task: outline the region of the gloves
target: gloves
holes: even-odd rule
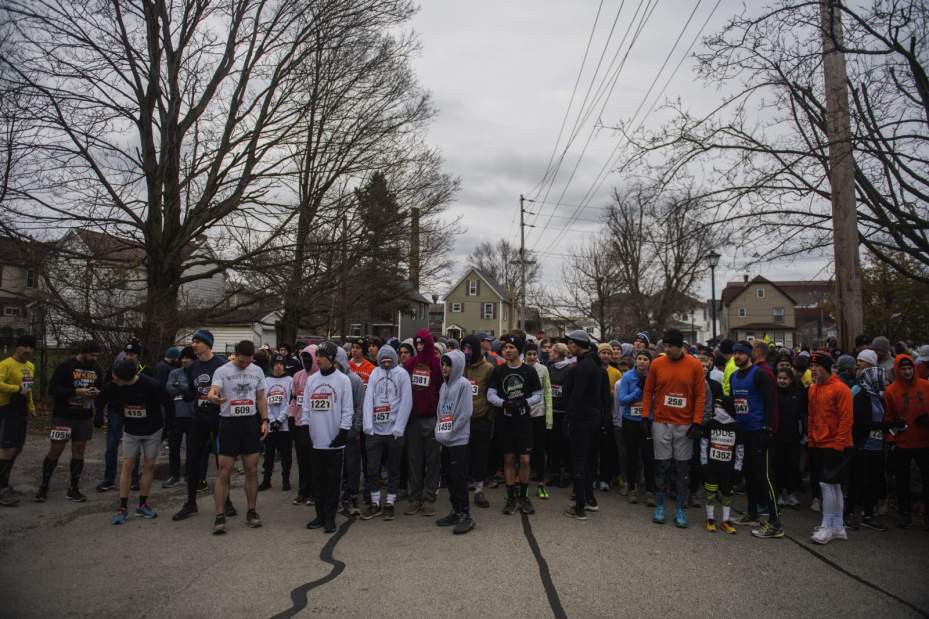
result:
[[[924,413],[915,418],[916,425],[924,428],[929,426],[929,413]]]
[[[347,442],[348,434],[348,430],[344,429],[340,429],[339,433],[332,442],[329,447],[332,448],[337,448],[345,446]]]
[[[505,416],[513,416],[517,412],[516,407],[516,400],[506,400],[503,404],[503,411]]]
[[[358,440],[358,435],[359,437],[358,431],[354,429],[350,429],[347,433],[347,441],[349,441],[353,442]]]
[[[516,399],[506,400],[503,405],[504,413],[507,416],[524,416],[530,413],[530,408],[526,399],[524,398],[520,398]]]
[[[698,423],[692,423],[687,432],[687,439],[693,440],[702,434],[702,425]]]

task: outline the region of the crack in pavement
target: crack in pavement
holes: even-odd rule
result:
[[[308,595],[310,591],[333,580],[345,570],[345,563],[334,558],[334,549],[356,519],[352,517],[341,525],[336,533],[331,536],[320,552],[320,560],[333,566],[331,571],[323,577],[296,587],[291,593],[292,607],[273,616],[272,619],[289,619],[307,607],[309,599]]]
[[[521,519],[524,534],[539,567],[540,578],[554,616],[558,619],[562,619],[567,617],[551,575],[547,562],[542,554],[540,547],[532,529],[530,521],[528,517],[525,513],[521,513]]]

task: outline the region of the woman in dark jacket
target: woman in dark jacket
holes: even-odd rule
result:
[[[776,379],[779,417],[778,424],[772,443],[771,450],[780,505],[797,509],[800,502],[796,495],[800,488],[800,470],[803,453],[802,438],[806,433],[808,400],[807,391],[792,368],[782,368],[777,371]]]

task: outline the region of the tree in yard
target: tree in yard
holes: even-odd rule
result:
[[[892,342],[907,340],[920,344],[925,343],[926,335],[925,325],[929,323],[929,288],[918,279],[904,276],[885,261],[869,256],[862,269],[863,277],[863,293],[865,325],[865,333],[871,336],[886,335]],[[908,270],[913,270],[922,278],[929,278],[929,268],[922,265],[916,260],[902,252],[893,258]]]
[[[500,239],[496,244],[486,241],[479,243],[467,258],[467,264],[481,271],[504,288],[501,293],[507,296],[511,303],[515,305],[521,297],[522,285],[520,255],[519,248],[512,245],[505,239]],[[526,250],[525,258],[527,262],[525,279],[527,291],[536,283],[541,275],[540,265],[531,256]]]
[[[556,315],[564,313],[561,317],[570,320],[584,318],[594,321],[599,328],[601,341],[608,341],[618,335],[617,326],[622,309],[617,302],[617,296],[621,291],[620,266],[613,256],[611,239],[604,234],[595,238],[585,245],[573,251],[563,267],[564,299],[553,304],[558,310]]]

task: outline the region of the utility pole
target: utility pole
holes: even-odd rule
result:
[[[525,240],[525,224],[524,217],[525,211],[524,204],[525,200],[524,196],[520,193],[520,253],[521,283],[519,305],[519,310],[517,316],[517,327],[524,329],[525,296],[526,280]]]
[[[855,203],[854,160],[851,133],[845,57],[842,50],[843,36],[841,13],[841,0],[821,0],[821,16],[826,104],[826,129],[829,146],[829,170],[834,238],[834,255],[838,337],[843,351],[854,350],[854,338],[863,331],[863,308],[858,246],[857,214]]]

